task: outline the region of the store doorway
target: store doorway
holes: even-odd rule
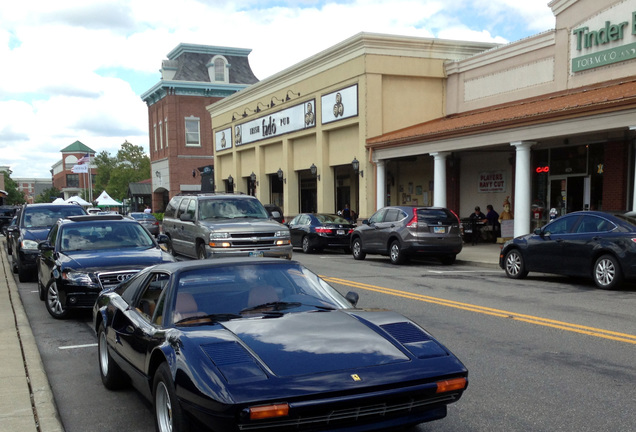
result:
[[[591,187],[591,180],[590,176],[560,176],[550,178],[550,188],[549,195],[550,199],[549,206],[550,209],[554,208],[557,212],[557,216],[561,216],[571,212],[590,209]]]

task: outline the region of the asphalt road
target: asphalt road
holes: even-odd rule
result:
[[[628,285],[622,291],[609,292],[597,290],[591,282],[536,274],[521,281],[508,280],[499,268],[467,265],[444,266],[435,261],[412,262],[402,266],[392,266],[386,258],[372,257],[360,262],[338,252],[310,255],[295,251],[294,258],[325,278],[343,293],[353,290],[360,294],[360,307],[383,307],[395,310],[415,320],[432,333],[462,360],[469,369],[469,386],[462,400],[450,406],[447,419],[416,427],[418,431],[633,431],[636,424],[636,328],[636,286]],[[76,315],[64,322],[51,319],[38,297],[35,283],[18,284],[66,432],[127,430],[131,432],[154,430],[150,405],[133,390],[113,392],[104,389],[99,378],[95,335],[90,326],[90,313]]]

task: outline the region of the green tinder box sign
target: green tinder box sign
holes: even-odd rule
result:
[[[577,57],[572,59],[572,72],[578,72],[615,63],[633,59],[636,58],[636,42],[630,44],[617,47],[598,52]]]

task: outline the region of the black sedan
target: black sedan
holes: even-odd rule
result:
[[[158,432],[209,429],[216,431],[260,430],[281,432],[329,430],[350,431],[390,430],[446,417],[447,406],[461,397],[467,385],[467,369],[453,354],[416,323],[396,313],[384,310],[355,308],[358,297],[354,292],[344,297],[320,278],[295,261],[245,257],[180,262],[160,265],[144,270],[118,287],[102,292],[94,307],[94,328],[98,337],[98,360],[103,384],[111,390],[130,383],[152,402]]]
[[[287,224],[290,229],[292,247],[301,247],[304,253],[310,253],[315,250],[321,250],[327,248],[339,248],[345,250],[346,253],[350,253],[350,242],[351,234],[356,225],[350,221],[338,215],[333,214],[301,213],[295,217],[292,221]]]
[[[142,269],[159,263],[175,261],[171,255],[163,251],[151,235],[137,222],[119,215],[96,216],[88,215],[60,219],[51,230],[46,240],[37,246],[41,253],[38,259],[38,288],[40,299],[45,301],[46,308],[50,315],[59,319],[65,318],[71,309],[84,308],[91,308],[101,290],[116,285],[130,277]],[[167,236],[160,236],[159,242],[168,242]]]
[[[636,275],[636,220],[629,217],[593,211],[582,211],[567,214],[536,230],[531,234],[518,237],[505,243],[501,251],[499,264],[505,271],[507,276],[514,279],[525,278],[529,271],[592,278],[599,289],[614,289],[625,279],[634,279]]]
[[[72,204],[56,204],[39,203],[35,204],[24,204],[18,211],[16,225],[7,227],[7,235],[8,249],[12,257],[12,270],[19,275],[19,282],[27,282],[34,277],[39,254],[38,243],[46,238],[50,230],[60,218],[76,215],[85,215],[86,211],[80,206]]]

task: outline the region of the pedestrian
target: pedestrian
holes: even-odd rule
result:
[[[349,205],[350,204],[346,203],[344,208],[342,211],[342,217],[349,221],[351,220],[351,210],[349,209]]]
[[[145,207],[144,213],[150,214],[151,213],[151,209],[147,204]]]

